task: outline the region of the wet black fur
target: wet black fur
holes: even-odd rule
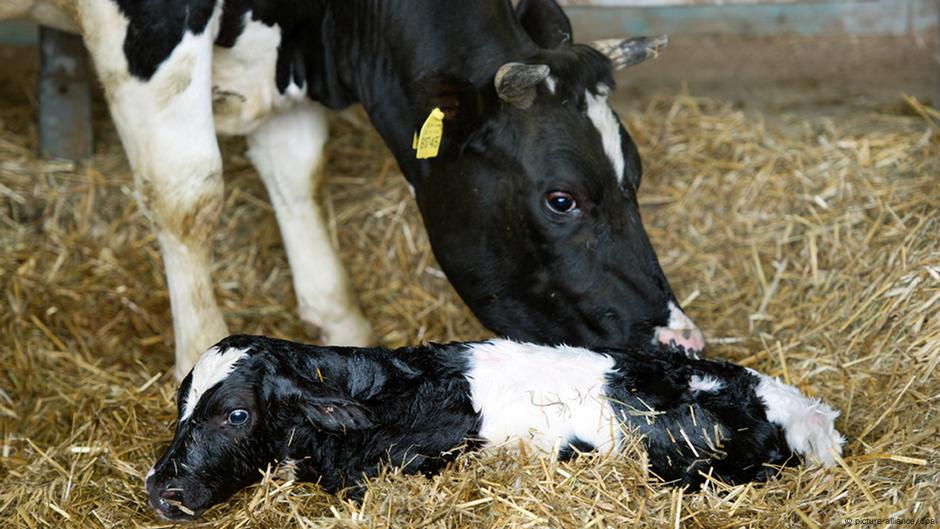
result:
[[[148,482],[152,505],[157,505],[162,490],[178,487],[183,489],[179,499],[199,515],[204,508],[227,499],[232,493],[261,478],[258,469],[280,461],[297,460],[296,473],[299,480],[317,482],[328,492],[358,486],[365,477],[376,475],[381,464],[393,464],[407,473],[435,473],[459,452],[460,445],[473,446],[480,419],[470,403],[468,383],[463,375],[467,370],[462,345],[417,347],[394,350],[311,346],[254,336],[233,336],[217,344],[220,350],[249,347],[249,355],[227,379],[204,394],[190,419],[180,424],[173,443],[156,465],[154,477]],[[247,408],[252,418],[241,428],[223,424],[231,409]],[[191,374],[182,383],[178,394],[180,414],[191,383]],[[184,512],[174,508],[161,514],[186,519]]]
[[[625,351],[600,351],[612,355],[616,363],[616,374],[609,377],[606,391],[618,419],[642,435],[648,452],[651,470],[663,480],[697,488],[705,479],[702,474],[709,474],[728,483],[762,481],[775,474],[779,466],[798,463],[800,458],[791,452],[781,427],[767,421],[763,400],[754,392],[760,380],[743,367],[722,361],[689,359],[683,351],[647,348]],[[724,386],[718,392],[688,391],[691,375],[714,377]],[[651,408],[657,412],[654,416],[647,413]],[[690,442],[698,455],[689,447]]]
[[[216,45],[235,46],[249,11],[252,19],[281,28],[282,36],[276,67],[276,84],[283,92],[291,82],[306,88],[310,97],[335,110],[360,102],[414,189],[435,256],[453,286],[480,321],[497,334],[537,343],[565,343],[589,347],[615,347],[645,343],[669,318],[667,302],[677,303],[642,224],[636,197],[642,171],[638,150],[627,131],[620,126],[625,167],[623,175],[615,175],[597,130],[586,115],[585,93],[596,93],[599,83],[614,88],[610,61],[587,45],[573,43],[571,24],[554,0],[524,0],[514,12],[508,0],[225,0]],[[187,29],[204,30],[208,0],[117,0],[132,22],[125,47],[133,75],[148,78]],[[533,106],[523,111],[498,99],[492,82],[499,66],[512,61],[549,65],[557,88],[553,95],[543,82]],[[418,161],[412,148],[413,135],[436,105],[446,112],[441,155]],[[546,195],[556,190],[573,194],[580,209],[562,216],[548,208]]]

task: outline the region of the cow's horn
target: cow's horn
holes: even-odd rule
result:
[[[656,57],[660,51],[668,45],[668,37],[664,35],[653,37],[645,37],[605,39],[592,42],[588,44],[611,60],[614,70],[620,70],[640,63],[650,58]]]
[[[536,96],[536,85],[545,79],[550,73],[549,65],[539,64],[527,64],[512,62],[505,64],[499,68],[495,76],[494,83],[497,94],[501,100],[523,109],[530,108]]]

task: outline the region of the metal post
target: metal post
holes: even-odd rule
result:
[[[38,83],[39,101],[39,136],[40,152],[43,157],[64,158],[78,161],[89,158],[92,153],[92,139],[90,97],[90,88],[88,80],[88,58],[80,36],[45,27],[40,27],[40,70]]]

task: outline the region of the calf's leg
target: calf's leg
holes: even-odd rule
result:
[[[173,320],[176,354],[176,376],[179,380],[186,375],[202,352],[228,333],[214,295],[209,271],[210,259],[209,242],[223,199],[222,164],[214,129],[211,102],[211,71],[212,45],[218,14],[214,15],[205,29],[197,34],[187,30],[180,41],[147,80],[131,75],[123,46],[128,26],[127,18],[118,10],[117,3],[109,0],[76,0],[81,31],[105,90],[107,100],[133,172],[138,201],[153,221],[165,267]]]
[[[372,327],[363,316],[350,287],[347,274],[332,244],[324,219],[314,197],[321,170],[323,148],[328,136],[328,127],[324,107],[314,103],[302,103],[272,114],[248,134],[249,156],[257,169],[268,191],[276,216],[290,265],[301,319],[319,328],[325,343],[363,346],[372,343]]]

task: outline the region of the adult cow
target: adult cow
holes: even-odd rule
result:
[[[514,9],[509,0],[7,0],[0,9],[0,17],[25,17],[79,32],[89,49],[134,174],[139,202],[153,219],[166,270],[173,315],[178,378],[188,372],[200,352],[228,333],[210,282],[208,241],[222,203],[222,164],[215,134],[247,134],[249,155],[269,191],[291,266],[301,319],[321,327],[326,342],[365,345],[372,331],[357,306],[313,196],[327,132],[326,111],[361,102],[413,188],[437,259],[459,294],[484,325],[496,332],[519,340],[622,347],[637,340],[672,341],[694,351],[705,347],[702,335],[678,306],[641,223],[636,197],[642,171],[636,146],[606,101],[613,84],[612,67],[625,67],[647,58],[664,40],[605,40],[592,46],[572,44],[570,23],[554,0],[522,0]],[[444,135],[437,157],[417,160],[412,137],[435,107],[443,111]]]

